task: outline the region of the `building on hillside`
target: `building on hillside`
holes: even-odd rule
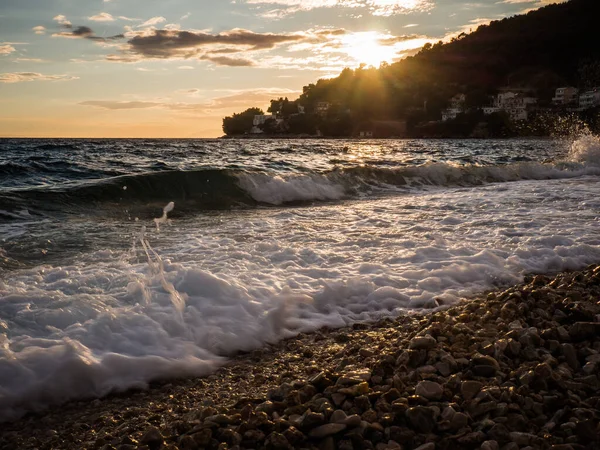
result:
[[[499,107],[493,106],[487,106],[482,108],[484,114],[487,115],[488,115],[502,111]]]
[[[592,108],[600,105],[600,86],[591,90],[582,93],[579,97],[579,106],[581,110]]]
[[[320,115],[326,114],[330,107],[330,103],[328,102],[318,102],[315,109],[315,112]]]
[[[372,121],[365,122],[360,125],[354,135],[363,138],[400,138],[405,136],[407,131],[407,124],[405,120],[370,120]]]
[[[490,107],[484,107],[483,110],[484,114],[491,114],[497,112],[503,111],[507,113],[512,121],[523,121],[528,120],[530,112],[534,109],[537,104],[537,98],[528,96],[524,93],[507,91],[498,94],[493,100],[493,105]]]
[[[265,124],[269,121],[276,121],[276,126],[280,126],[284,122],[284,118],[280,118],[273,114],[269,114],[265,115],[255,115],[253,119],[253,126],[250,132],[252,134],[260,134],[265,133],[263,129]]]
[[[450,99],[450,107],[453,108],[464,108],[466,101],[466,95],[461,93],[462,94],[457,94]]]
[[[449,108],[442,111],[442,121],[444,121],[456,119],[457,116],[465,111],[465,106],[466,98],[465,94],[457,94],[449,100]]]
[[[556,105],[567,105],[573,103],[577,101],[579,89],[572,87],[560,87],[556,89],[555,96],[552,98],[552,102]]]

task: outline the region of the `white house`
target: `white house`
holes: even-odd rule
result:
[[[525,96],[524,94],[509,91],[498,94],[493,101],[493,106],[483,108],[484,114],[491,114],[495,112],[504,111],[509,115],[511,120],[516,121],[528,120],[529,113],[533,106],[537,104],[537,98]]]
[[[316,113],[319,114],[325,114],[328,110],[330,107],[330,103],[326,102],[318,102],[316,106]]]
[[[482,108],[485,115],[489,115],[501,111],[501,109],[495,106],[488,106]]]
[[[600,105],[600,88],[597,87],[591,90],[582,93],[579,98],[579,103],[580,109],[587,109],[595,107]]]
[[[552,99],[552,103],[559,105],[564,105],[569,104],[576,101],[579,90],[573,87],[561,87],[556,89],[555,95]]]
[[[442,121],[445,121],[455,119],[460,113],[464,112],[463,109],[455,108],[449,108],[447,109],[442,111]]]
[[[457,94],[451,98],[449,102],[450,107],[442,111],[442,121],[445,121],[454,119],[461,113],[465,112],[465,106],[466,98],[465,94]]]
[[[251,130],[251,134],[260,134],[264,132],[260,127],[270,120],[276,120],[278,125],[284,120],[280,118],[273,114],[268,114],[266,115],[255,115],[253,119],[253,126]]]

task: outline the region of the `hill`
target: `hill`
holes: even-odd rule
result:
[[[379,68],[344,69],[337,78],[323,79],[304,87],[299,98],[291,102],[286,99],[273,100],[268,111],[281,116],[284,111],[297,111],[298,104],[306,114],[301,119],[295,118],[291,126],[288,121],[279,122],[279,128],[270,125],[269,131],[296,133],[310,133],[319,130],[325,135],[344,136],[355,134],[369,122],[380,120],[407,120],[410,132],[420,123],[439,120],[442,109],[447,106],[450,98],[457,94],[465,94],[466,108],[479,108],[489,103],[489,97],[504,86],[528,90],[539,99],[539,106],[549,106],[555,89],[560,86],[578,86],[582,89],[600,85],[600,48],[597,44],[596,32],[600,15],[600,2],[596,0],[571,0],[566,3],[550,5],[531,12],[482,25],[472,34],[461,34],[447,43],[427,44],[415,55],[393,64],[384,64]],[[224,118],[224,130],[227,134],[227,122],[232,118]],[[319,103],[328,105],[319,111]]]

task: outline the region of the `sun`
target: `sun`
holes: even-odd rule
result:
[[[364,63],[368,66],[378,67],[384,62],[392,63],[404,57],[420,48],[431,40],[421,36],[399,37],[375,31],[367,31],[365,32],[356,32],[342,36],[338,42],[339,44],[337,51],[345,53],[352,59],[357,66]]]
[[[342,37],[342,50],[355,60],[357,65],[363,63],[369,66],[379,67],[384,62],[391,62],[398,57],[395,46],[391,45],[381,45],[386,36],[378,32],[368,31],[370,32],[359,32]]]

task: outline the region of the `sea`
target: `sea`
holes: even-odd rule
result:
[[[0,422],[71,400],[87,399],[148,385],[151,381],[208,375],[238,352],[247,352],[301,333],[409,314],[427,314],[474,295],[515,285],[531,274],[550,274],[600,263],[600,139],[586,134],[563,139],[515,140],[300,140],[0,139]]]

